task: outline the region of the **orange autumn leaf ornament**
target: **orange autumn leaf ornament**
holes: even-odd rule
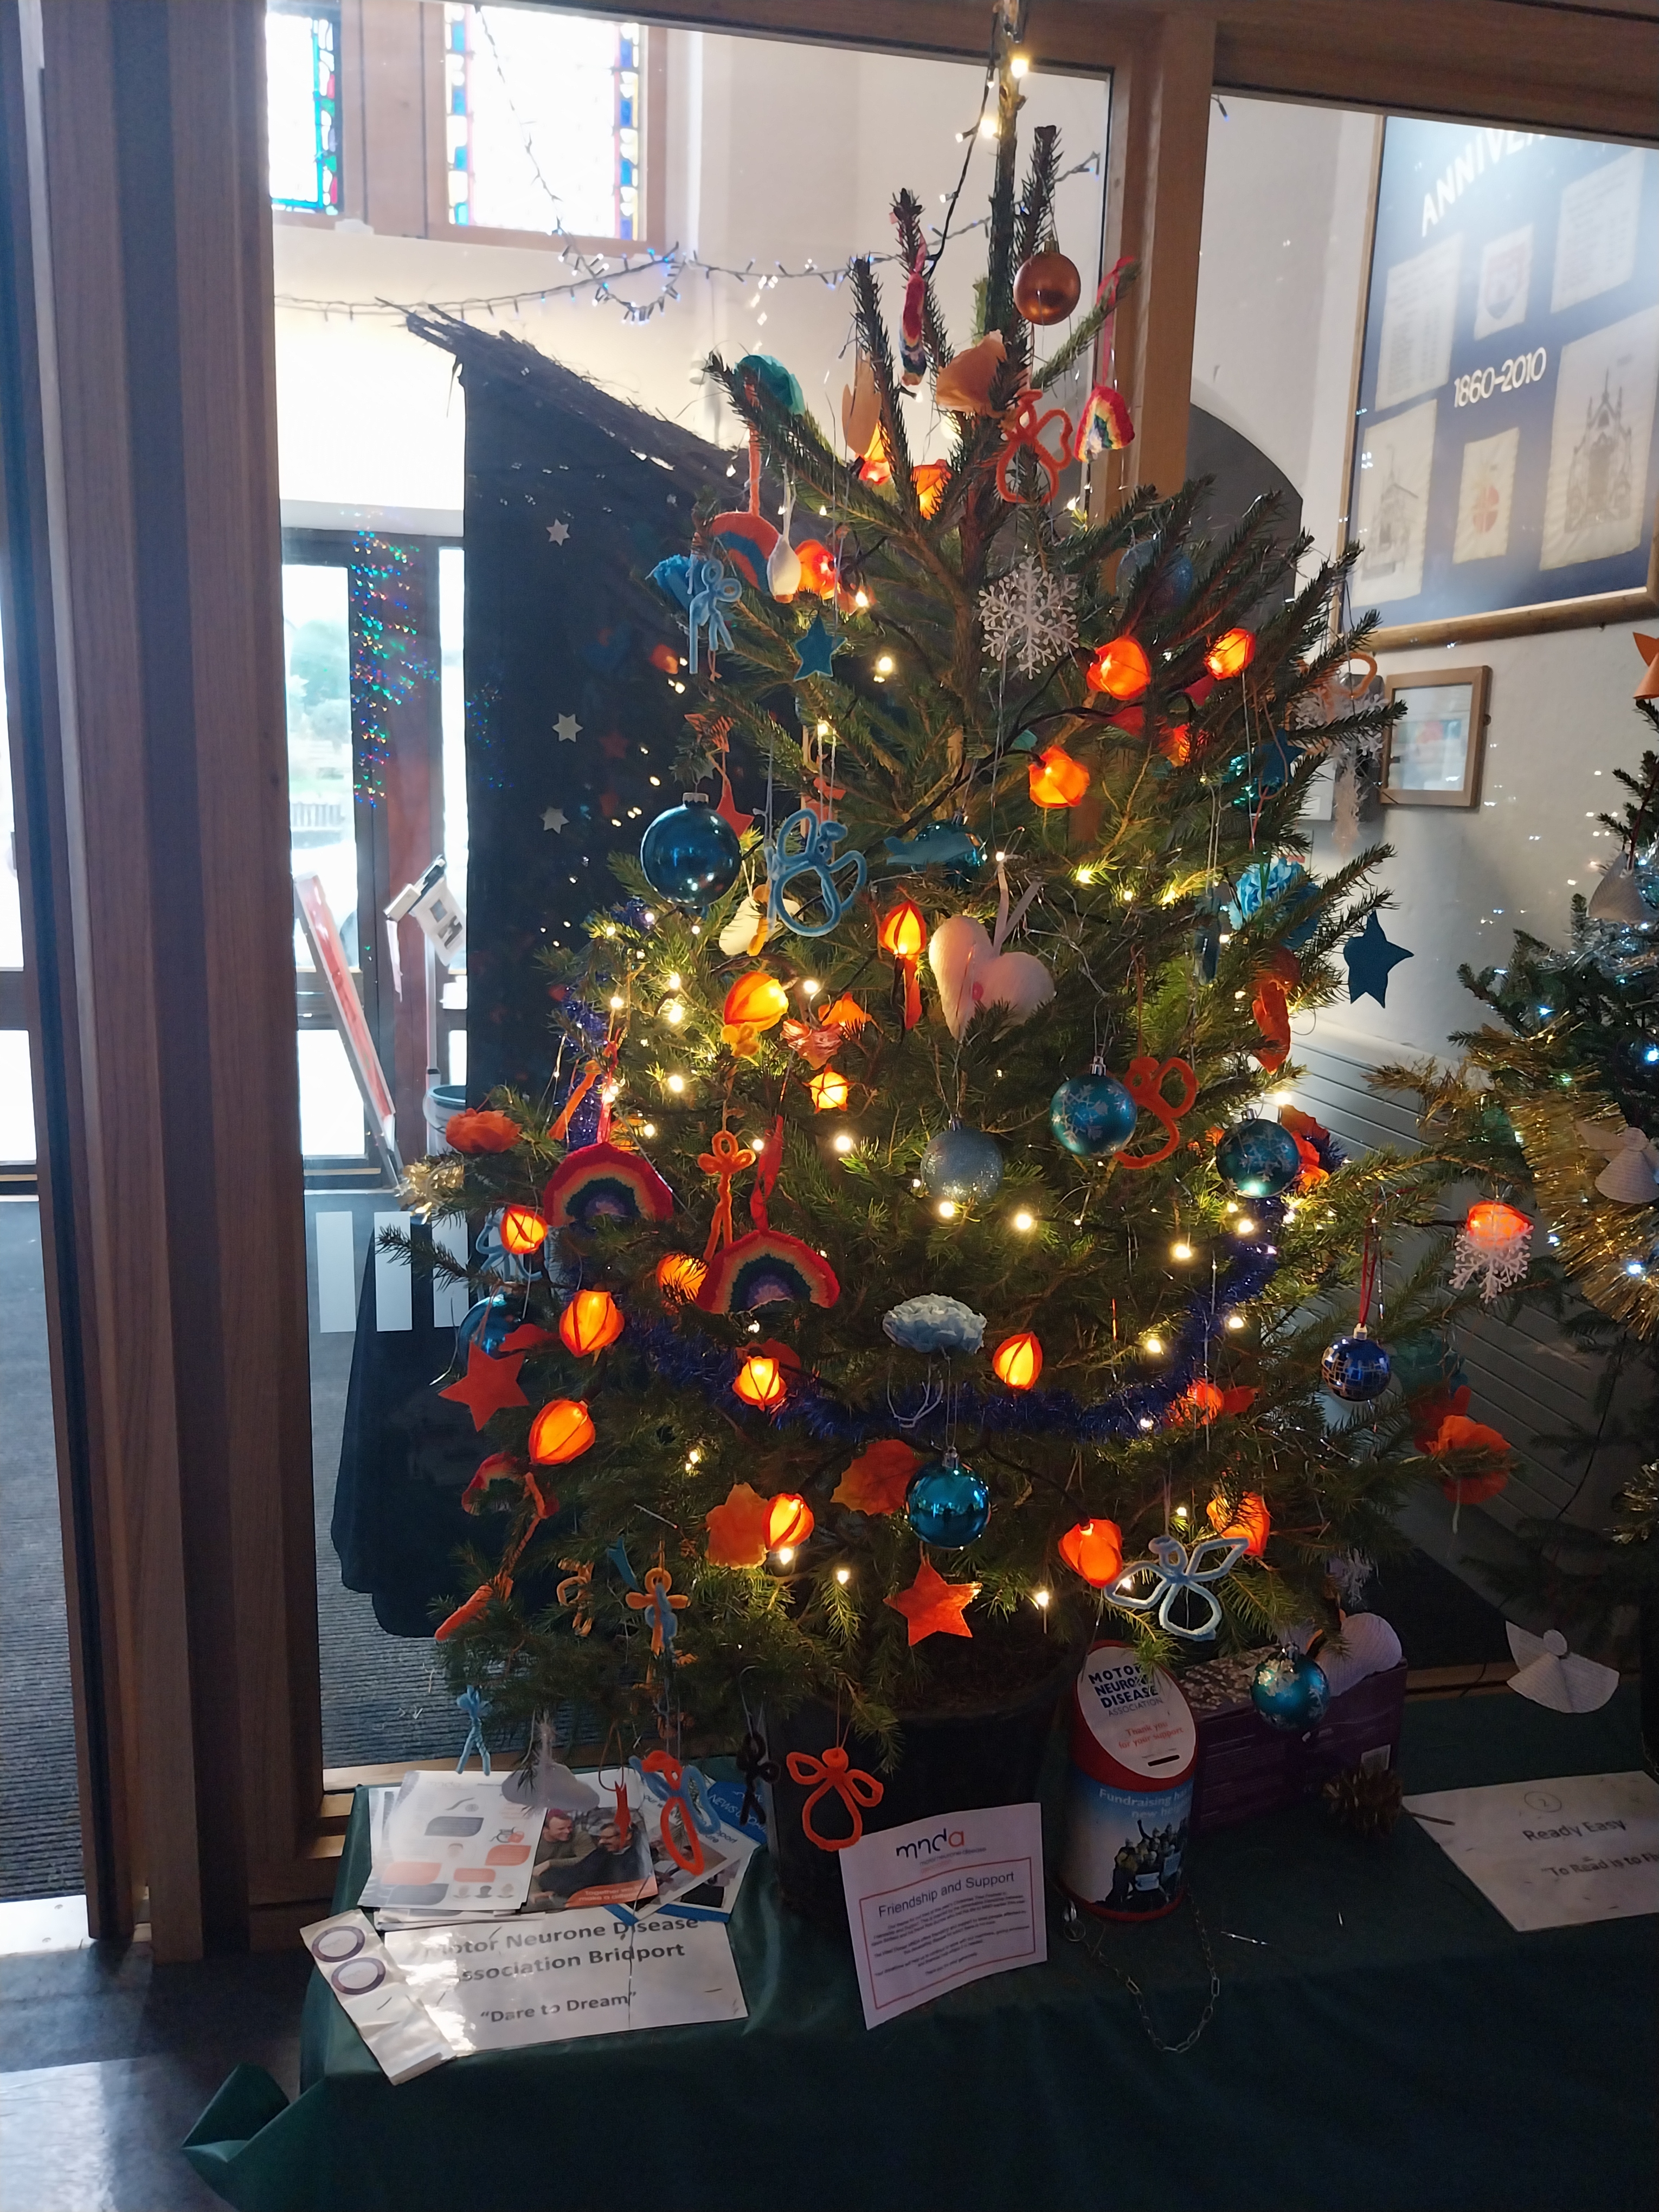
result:
[[[772,1501],[759,1495],[750,1484],[741,1483],[732,1486],[724,1504],[712,1508],[704,1517],[708,1534],[707,1556],[712,1564],[734,1568],[757,1568],[764,1564],[768,1549],[768,1533]]]
[[[881,1438],[869,1444],[845,1471],[831,1501],[872,1516],[895,1513],[902,1508],[908,1485],[925,1462],[924,1455],[897,1438]]]

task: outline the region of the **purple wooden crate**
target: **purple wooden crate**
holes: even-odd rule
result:
[[[1366,1679],[1332,1702],[1322,1723],[1304,1738],[1270,1727],[1255,1711],[1248,1694],[1250,1676],[1266,1650],[1208,1663],[1188,1671],[1181,1680],[1197,1721],[1197,1750],[1192,1829],[1194,1835],[1295,1803],[1338,1771],[1362,1765],[1393,1765],[1401,1735],[1407,1668],[1404,1663]]]

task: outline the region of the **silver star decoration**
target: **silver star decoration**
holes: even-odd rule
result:
[[[564,545],[570,535],[569,526],[563,520],[558,520],[546,526],[549,541],[557,545]]]
[[[544,810],[542,817],[544,830],[561,834],[568,821],[568,817],[562,810],[555,806],[550,806]]]
[[[557,738],[561,742],[575,742],[582,727],[573,712],[566,712],[557,718],[554,726]]]

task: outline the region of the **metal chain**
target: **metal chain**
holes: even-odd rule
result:
[[[1074,1902],[1067,1899],[1062,1910],[1066,1939],[1080,1948],[1091,1964],[1108,1968],[1133,1998],[1146,2039],[1160,2054],[1180,2056],[1191,2050],[1201,2038],[1214,2015],[1221,1985],[1204,1919],[1195,1897],[1188,1892],[1209,1978],[1208,1997],[1196,2025],[1182,2040],[1173,2044],[1162,2039],[1154,2026],[1142,1990],[1136,1980],[1114,1961],[1102,1955],[1107,1933],[1106,1923],[1098,1923],[1091,1940]]]

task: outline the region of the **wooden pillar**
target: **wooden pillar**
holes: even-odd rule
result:
[[[75,1079],[58,1100],[68,1181],[52,1202],[81,1232],[75,1322],[87,1346],[86,1470],[122,1737],[112,1763],[131,1832],[131,1886],[145,1885],[158,1958],[260,1941],[330,1886],[307,1844],[320,1790],[320,1742],[279,593],[271,284],[260,0],[6,0],[23,50],[52,618],[50,695],[40,713],[40,751],[55,775],[62,897],[40,987],[72,1010]]]
[[[1133,256],[1140,270],[1117,319],[1115,368],[1136,422],[1136,441],[1096,475],[1097,511],[1109,511],[1123,492],[1140,483],[1172,495],[1184,480],[1215,32],[1212,16],[1184,13],[1135,20],[1128,54],[1114,70],[1108,196],[1107,266],[1121,255]]]

